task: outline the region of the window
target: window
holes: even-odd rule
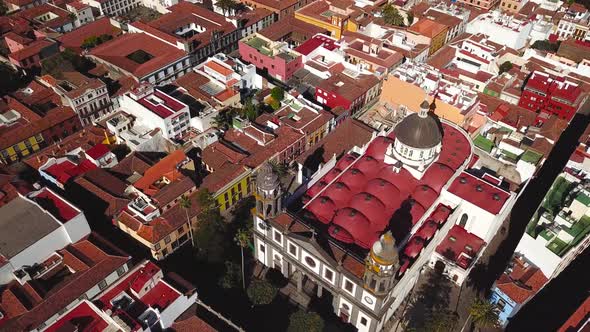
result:
[[[499,299],[497,303],[496,304],[496,305],[500,311],[504,311],[503,310],[506,305],[506,302],[504,300],[500,299]]]
[[[333,282],[334,274],[331,270],[327,269],[325,269],[324,272],[324,277],[329,280]]]
[[[165,243],[167,244],[171,242],[171,240],[170,236],[171,235],[167,236],[164,240]]]
[[[125,267],[123,266],[119,268],[118,268],[116,272],[117,272],[117,274],[119,277],[123,275],[125,272]]]
[[[102,290],[106,288],[107,287],[107,283],[106,280],[103,280],[99,282],[98,286],[100,290]]]
[[[306,257],[305,258],[305,262],[309,267],[314,268],[315,268],[317,264],[316,264],[315,260],[308,256]]]
[[[360,322],[361,325],[366,326],[368,322],[366,318],[365,317],[361,317]]]
[[[159,242],[155,244],[154,248],[156,251],[160,250],[161,247]]]
[[[465,212],[461,217],[459,224],[459,226],[460,226],[464,228],[466,224],[468,219],[468,216]]]
[[[259,247],[260,248],[259,251],[263,253],[265,252],[265,246],[261,244]]]
[[[279,234],[279,232],[275,230],[274,232],[274,236],[273,237],[275,241],[275,242],[280,243],[282,243],[282,236],[280,232]]]
[[[290,243],[289,244],[289,253],[294,256],[297,256],[297,247],[294,245]]]
[[[354,286],[352,282],[348,280],[345,280],[344,283],[344,289],[351,293],[353,292],[353,290]]]
[[[237,189],[240,193],[242,191],[242,187],[241,183],[238,183],[237,185]]]

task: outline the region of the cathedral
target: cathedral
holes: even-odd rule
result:
[[[259,169],[256,179],[256,207],[254,215],[254,254],[259,263],[268,268],[278,270],[296,291],[297,302],[304,307],[312,296],[329,297],[336,315],[362,332],[381,331],[414,286],[424,266],[435,269],[458,284],[462,283],[485,246],[497,231],[508,205],[513,204],[514,196],[501,188],[498,183],[481,178],[481,174],[471,169],[474,164],[473,143],[463,129],[436,117],[432,105],[424,101],[417,112],[411,112],[391,130],[339,158],[332,167],[322,167],[296,191],[302,197],[290,197],[289,202],[299,202],[283,208],[286,198],[279,178],[267,163]]]

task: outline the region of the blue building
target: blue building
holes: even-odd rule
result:
[[[547,277],[543,274],[539,268],[532,264],[522,257],[514,256],[509,266],[506,270],[495,283],[491,293],[490,302],[496,304],[500,312],[499,317],[500,322],[504,328],[508,323],[509,318],[515,315],[521,307],[527,303],[548,281]]]

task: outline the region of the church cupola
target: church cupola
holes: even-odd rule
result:
[[[439,121],[431,110],[433,106],[425,100],[421,103],[419,112],[407,115],[403,120],[398,123],[394,129],[395,139],[391,147],[386,155],[385,162],[391,165],[396,165],[400,163],[417,179],[421,179],[424,174],[430,165],[437,160],[442,148],[442,127]]]
[[[263,219],[273,218],[281,212],[282,208],[281,204],[282,192],[278,175],[273,171],[272,166],[268,163],[264,163],[257,173],[256,182],[256,213]]]
[[[399,258],[397,249],[395,245],[395,241],[390,230],[382,235],[379,240],[374,243],[366,260],[366,264],[364,278],[365,288],[370,290],[376,295],[385,295],[394,287],[396,282],[395,278],[395,274],[399,266]]]

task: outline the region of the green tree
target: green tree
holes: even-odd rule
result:
[[[510,61],[506,61],[500,65],[499,68],[499,74],[510,71],[513,67],[513,65]]]
[[[288,166],[284,163],[280,163],[274,160],[270,160],[269,163],[273,170],[279,177],[280,178],[284,176],[288,173]]]
[[[5,16],[7,14],[8,10],[8,8],[5,2],[0,0],[0,16]]]
[[[278,291],[276,287],[271,284],[267,281],[261,280],[254,280],[249,286],[247,290],[248,299],[249,298],[253,305],[265,305],[271,303],[275,297]]]
[[[238,264],[230,261],[225,261],[225,273],[219,281],[219,286],[225,289],[235,288],[243,279],[241,276],[240,268]]]
[[[244,104],[244,105],[241,110],[241,113],[242,117],[249,119],[250,121],[254,121],[258,116],[258,112],[254,104],[253,104],[251,99],[247,99]]]
[[[546,51],[552,52],[556,52],[559,48],[560,44],[560,42],[554,43],[549,42],[551,41],[545,40],[536,40],[531,46],[531,48]]]
[[[281,101],[284,99],[284,93],[285,93],[283,88],[277,86],[271,89],[271,97],[275,100],[280,102]]]
[[[198,257],[213,262],[219,262],[223,260],[225,248],[223,245],[226,241],[227,229],[219,210],[217,202],[213,196],[209,193],[207,189],[201,189],[197,195],[197,200],[200,210],[197,216],[198,223],[194,233],[194,241],[198,246]]]
[[[249,245],[250,241],[250,233],[245,229],[238,229],[238,230],[234,238],[234,241],[239,245],[241,252],[241,262],[242,282],[242,286],[245,291],[245,284],[244,257],[244,248],[245,248]]]
[[[193,235],[193,225],[190,219],[189,215],[189,211],[192,207],[192,202],[190,198],[185,195],[182,195],[180,199],[180,203],[179,203],[181,207],[185,212],[187,223],[189,227],[189,231],[193,246],[196,246],[195,239]]]
[[[86,49],[90,49],[94,47],[99,44],[99,37],[95,36],[90,36],[85,39],[81,45],[82,48]]]
[[[469,314],[472,319],[475,326],[479,329],[497,327],[498,325],[498,317],[499,313],[498,309],[495,304],[490,302],[479,299],[475,299],[470,308],[469,309]]]
[[[458,319],[457,315],[447,310],[441,309],[428,313],[425,320],[424,330],[431,332],[443,332],[452,331]]]
[[[404,26],[405,21],[403,17],[399,12],[394,6],[390,4],[387,4],[383,7],[382,12],[382,16],[385,22],[385,23],[396,26]]]
[[[269,102],[269,104],[273,110],[278,110],[280,107],[280,101],[277,100],[273,98],[271,98]]]
[[[324,321],[317,313],[313,312],[307,312],[302,310],[298,310],[292,314],[289,319],[289,325],[287,331],[290,332],[322,332],[324,325]]]
[[[231,11],[237,9],[238,5],[237,1],[231,0],[219,0],[216,2],[216,6],[220,8],[224,14],[224,15],[229,14],[227,15],[231,14]]]

